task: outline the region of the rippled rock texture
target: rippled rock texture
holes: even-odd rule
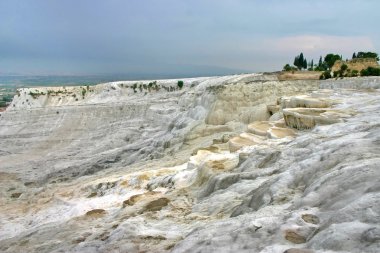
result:
[[[6,112],[1,112],[0,120],[0,252],[289,252],[377,252],[380,247],[380,169],[380,107],[379,78],[358,78],[338,80],[336,87],[333,81],[278,81],[275,75],[250,75],[184,79],[184,88],[180,89],[176,80],[125,82],[117,82],[87,87],[21,89]]]

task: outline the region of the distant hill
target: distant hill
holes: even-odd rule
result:
[[[338,71],[340,70],[342,65],[347,65],[348,69],[352,70],[356,70],[359,72],[364,69],[366,69],[369,67],[379,68],[380,66],[375,58],[356,58],[351,60],[345,61],[341,60],[337,60],[334,64],[331,70],[334,72],[334,71]]]

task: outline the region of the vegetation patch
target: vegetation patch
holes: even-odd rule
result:
[[[353,53],[351,60],[346,59],[346,61],[343,60],[341,55],[330,53],[323,57],[321,55],[318,62],[316,65],[312,59],[309,63],[306,58],[302,52],[294,58],[293,66],[287,64],[283,67],[283,71],[293,73],[297,70],[320,71],[320,79],[339,78],[349,77],[364,76],[380,76],[380,68],[377,62],[379,59],[378,54],[374,52],[363,52]]]
[[[183,89],[182,88],[184,84],[185,83],[181,80],[180,79],[177,83],[177,87],[178,85],[179,89]]]
[[[81,91],[82,97],[84,100],[87,90],[83,88],[82,88],[82,93]]]
[[[44,92],[41,92],[38,90],[33,91],[35,92],[31,91],[30,90],[29,95],[33,97],[35,99],[42,95],[46,95],[45,94]]]
[[[361,70],[360,75],[363,76],[380,76],[380,68],[369,67],[366,69]]]

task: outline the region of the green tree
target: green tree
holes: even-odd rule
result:
[[[377,53],[371,52],[358,52],[356,56],[356,58],[375,58],[378,62],[379,60],[379,58]]]
[[[322,56],[320,56],[318,64],[314,70],[317,71],[323,71],[327,70],[327,64],[324,62],[323,62],[322,58],[323,60]]]
[[[340,60],[341,60],[341,57],[339,55],[335,54],[327,54],[324,59],[324,63],[326,63],[328,69],[331,69],[335,62],[335,61]]]
[[[305,66],[305,62],[306,58],[305,60],[303,53],[301,51],[300,55],[296,56],[294,60],[294,66],[296,66],[300,71],[302,68],[307,68],[307,64],[306,62],[306,67]]]
[[[299,63],[299,56],[296,56],[293,63],[294,66],[298,67]]]
[[[352,59],[355,59],[356,57],[355,51],[352,56]]]
[[[299,67],[300,65],[299,69],[302,69],[303,68],[305,64],[305,60],[303,56],[303,53],[301,53],[300,56]]]
[[[314,67],[313,58],[309,64],[309,68],[308,69],[309,71],[313,71],[314,69]]]

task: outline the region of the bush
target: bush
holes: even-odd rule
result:
[[[292,69],[290,65],[288,64],[287,64],[283,67],[283,71],[291,71]]]
[[[348,68],[349,67],[345,64],[343,64],[340,69],[341,69],[342,72],[346,71]]]
[[[152,87],[157,85],[157,81],[152,81],[154,82],[151,82],[148,84],[149,88],[153,88]]]
[[[330,71],[324,71],[322,75],[321,74],[322,78],[319,79],[328,79],[332,77]]]
[[[137,87],[137,83],[134,83],[132,87],[132,88],[134,91],[134,93],[137,93],[137,89],[136,91]]]
[[[322,66],[318,66],[313,69],[316,71],[326,71],[327,69],[326,65],[324,64],[320,65]]]
[[[291,66],[288,64],[287,64],[283,67],[283,71],[289,72],[292,71],[296,71],[299,69],[297,67]]]
[[[83,87],[82,91],[82,95],[83,99],[84,99],[86,92],[86,91]]]
[[[361,70],[360,74],[362,75],[360,76],[380,76],[380,68],[369,67],[366,69]]]
[[[33,99],[35,99],[39,97],[40,95],[44,95],[46,94],[37,90],[35,92],[31,91],[30,90],[29,95],[33,97]]]
[[[184,84],[185,83],[181,80],[180,79],[177,83],[178,86],[181,90],[182,88]]]
[[[355,77],[359,75],[359,71],[357,70],[352,70],[351,75],[353,77]]]

